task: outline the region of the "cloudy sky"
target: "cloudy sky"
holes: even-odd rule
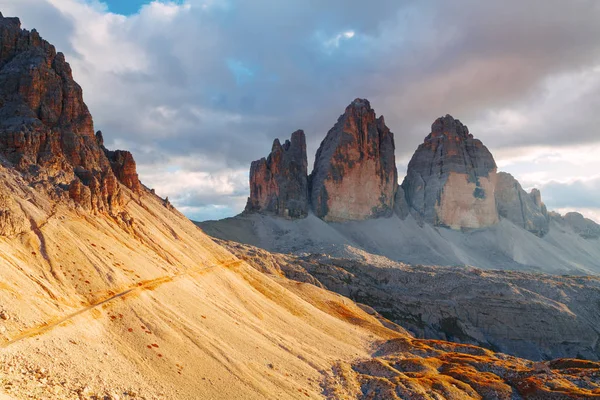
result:
[[[371,0],[184,0],[177,2],[133,0],[0,0],[0,10],[6,16],[19,16],[25,29],[36,29],[68,57],[94,118],[96,129],[102,130],[108,147],[132,150],[143,182],[170,200],[191,218],[201,220],[235,215],[243,209],[248,192],[248,163],[267,154],[275,137],[286,138],[297,129],[306,130],[310,158],[344,109],[356,96],[368,98],[378,114],[383,114],[396,139],[397,161],[401,180],[413,151],[428,133],[434,118],[448,113],[462,120],[492,151],[500,168],[518,178],[525,188],[539,187],[549,208],[563,211],[577,209],[600,221],[600,0],[509,0],[497,1],[465,0]]]

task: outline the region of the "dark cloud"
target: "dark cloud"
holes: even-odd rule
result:
[[[109,144],[129,147],[146,171],[173,163],[186,173],[230,174],[224,170],[237,170],[237,176],[229,180],[239,186],[217,197],[199,195],[192,187],[189,195],[177,197],[180,205],[188,207],[238,206],[248,187],[244,174],[250,162],[267,154],[275,137],[286,138],[297,129],[306,130],[310,157],[348,103],[357,97],[368,97],[378,114],[383,114],[395,135],[400,170],[426,135],[435,117],[449,113],[460,119],[492,149],[541,145],[558,146],[599,142],[600,71],[600,1],[589,0],[509,0],[497,3],[472,0],[379,1],[317,0],[291,1],[253,0],[202,2],[194,0],[179,8],[153,5],[126,19],[74,7],[57,7],[58,0],[26,0],[10,7],[30,27],[35,24],[43,34],[77,61],[73,65],[99,129],[103,130]],[[141,176],[159,186],[162,181],[154,175]]]

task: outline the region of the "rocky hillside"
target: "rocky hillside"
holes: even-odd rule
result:
[[[574,277],[531,274],[509,271],[486,271],[474,268],[414,266],[391,262],[384,258],[365,255],[365,260],[359,261],[318,255],[294,256],[267,252],[255,247],[227,241],[219,241],[223,246],[261,271],[321,286],[372,307],[390,320],[402,326],[419,338],[450,340],[458,343],[473,344],[516,356],[539,360],[561,357],[575,357],[600,360],[600,320],[598,312],[600,301],[600,279],[592,277]]]
[[[583,398],[600,397],[599,365],[575,359],[541,363],[496,354],[476,347],[414,339],[408,332],[369,309],[313,283],[301,283],[279,276],[263,274],[206,236],[179,212],[139,184],[131,154],[104,150],[102,134],[93,134],[93,123],[64,58],[35,32],[21,31],[18,19],[0,17],[1,92],[0,113],[0,376],[0,398],[17,399],[199,399],[395,398],[433,399],[566,397]]]

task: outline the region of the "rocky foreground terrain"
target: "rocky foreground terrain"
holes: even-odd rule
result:
[[[411,266],[363,253],[361,261],[318,255],[299,256],[271,253],[255,247],[227,241],[217,241],[239,257],[263,272],[317,285],[341,294],[357,302],[370,306],[383,316],[407,329],[417,337],[444,340],[477,345],[505,353],[536,360],[544,360],[560,357],[583,358],[593,360],[600,360],[600,278],[585,276],[556,276],[507,271],[487,271],[475,268],[453,267]]]
[[[64,57],[34,31],[21,30],[19,19],[0,17],[0,287],[0,399],[297,399],[301,398],[362,399],[452,399],[587,398],[600,397],[600,363],[571,359],[537,362],[493,352],[480,347],[417,338],[371,309],[329,290],[300,268],[308,284],[281,275],[261,272],[223,246],[214,242],[168,203],[139,183],[131,154],[105,150],[101,133],[93,134],[93,122]]]

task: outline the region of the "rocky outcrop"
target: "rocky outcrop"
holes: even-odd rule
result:
[[[466,126],[451,116],[447,115],[438,119],[433,123],[431,132],[417,149],[408,166],[407,175],[402,185],[409,205],[422,220],[434,225],[450,227],[454,229],[486,227],[498,223],[498,216],[495,201],[494,190],[496,182],[496,164],[491,154],[481,141],[475,139]]]
[[[73,79],[71,69],[63,54],[58,52],[35,31],[22,30],[18,18],[4,18],[0,15],[0,156],[23,173],[27,180],[46,183],[48,192],[61,198],[63,192],[86,209],[116,213],[124,201],[119,181],[135,191],[141,190],[133,159],[128,152],[106,152],[94,134],[92,116],[83,100],[82,89]]]
[[[581,214],[576,212],[570,212],[562,216],[555,212],[550,212],[550,218],[559,224],[568,227],[585,239],[600,239],[600,225],[590,219],[586,218]]]
[[[522,188],[520,184],[512,175],[500,171],[497,175],[497,182],[495,190],[496,201],[498,212],[500,216],[507,219],[521,227],[541,237],[548,233],[549,229],[549,217],[545,205],[542,203],[540,191],[534,188],[529,194]]]
[[[260,212],[269,213],[288,218],[301,218],[306,216],[308,212],[308,187],[306,141],[305,134],[301,129],[292,134],[291,138],[282,145],[278,138],[274,141],[271,152],[268,157],[252,162],[250,173],[250,195],[245,212]]]
[[[346,109],[321,144],[317,152],[313,171],[310,178],[311,184],[311,203],[315,214],[326,221],[337,221],[360,220],[382,216],[389,216],[393,212],[397,183],[397,171],[395,163],[395,147],[393,135],[385,124],[384,117],[377,118],[368,101],[363,99],[356,99]]]
[[[558,276],[507,271],[485,271],[469,267],[409,266],[405,264],[383,261],[381,266],[375,263],[316,255],[298,257],[285,254],[275,254],[265,257],[264,251],[234,242],[218,241],[234,254],[259,270],[278,275],[283,274],[290,279],[322,286],[360,303],[370,306],[386,318],[410,331],[417,337],[473,344],[509,354],[536,360],[541,360],[558,357],[573,357],[600,360],[600,347],[597,333],[600,329],[600,315],[597,311],[597,305],[600,300],[600,279],[592,277]]]
[[[132,154],[129,151],[121,150],[110,151],[104,147],[103,133],[99,130],[96,134],[97,143],[101,148],[109,161],[113,172],[119,181],[135,192],[139,192],[142,188],[137,171],[136,164]]]
[[[394,210],[395,214],[403,220],[410,215],[410,208],[406,200],[405,192],[401,186],[398,186],[394,202]]]

